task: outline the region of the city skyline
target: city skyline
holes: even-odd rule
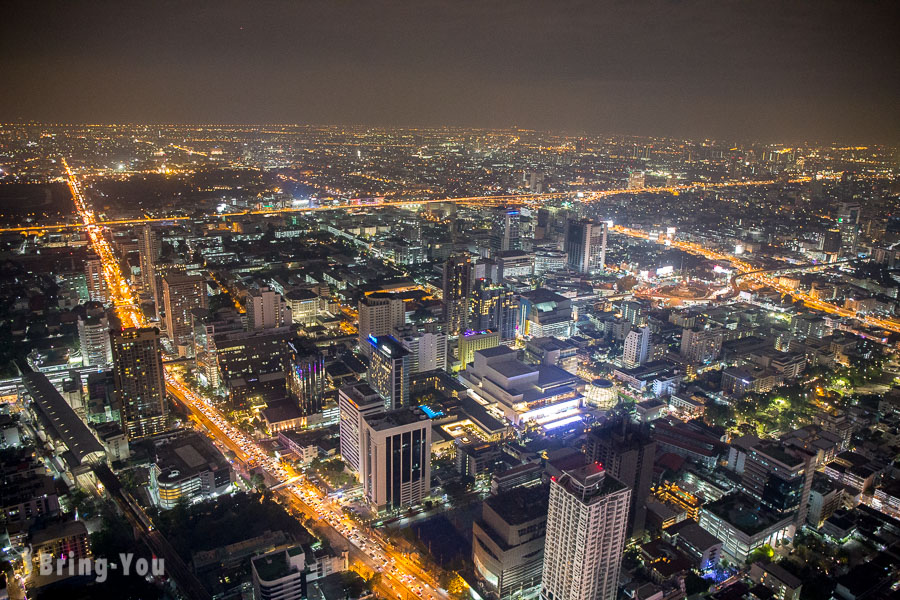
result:
[[[235,0],[145,3],[52,1],[4,6],[0,37],[5,93],[0,101],[0,599],[509,600],[897,600],[900,581],[900,79],[894,76],[900,54],[900,3],[891,1],[493,0]]]

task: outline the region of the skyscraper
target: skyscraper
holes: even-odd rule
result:
[[[197,308],[207,308],[207,294],[205,277],[198,275],[191,275],[170,274],[163,278],[163,298],[165,313],[165,321],[166,333],[170,340],[179,350],[179,354],[185,355],[193,352],[192,343],[193,324],[191,311]]]
[[[473,523],[473,559],[476,576],[485,587],[489,597],[498,600],[513,600],[536,597],[539,592],[544,554],[546,526],[548,513],[549,490],[544,486],[518,487],[488,498],[483,504],[481,517]]]
[[[626,537],[630,490],[610,475],[598,463],[591,463],[583,467],[566,472],[560,477],[551,481],[550,498],[542,575],[541,600],[615,600]]]
[[[519,303],[516,294],[505,286],[494,284],[489,279],[480,279],[475,282],[471,297],[468,329],[476,331],[483,330],[492,330],[500,333],[502,341],[515,340],[519,317],[518,313]]]
[[[153,230],[150,224],[147,224],[141,229],[139,253],[141,276],[141,285],[143,292],[153,298],[157,296],[156,285],[155,266],[160,254],[161,246],[160,240],[157,232]]]
[[[768,441],[758,443],[747,451],[741,483],[742,489],[762,504],[782,515],[795,514],[795,524],[799,529],[805,523],[808,507],[808,501],[816,465],[814,455],[801,448]]]
[[[324,403],[326,379],[324,354],[307,338],[296,337],[287,342],[287,347],[290,357],[291,370],[288,376],[288,388],[292,397],[296,400],[304,417],[308,417],[322,412]]]
[[[447,335],[458,335],[466,331],[468,327],[469,307],[469,298],[472,291],[474,282],[472,261],[469,256],[463,255],[459,256],[451,256],[444,265],[443,282],[444,319],[447,324]]]
[[[430,492],[431,446],[432,429],[430,419],[420,407],[405,407],[397,410],[363,416],[361,424],[361,479],[365,498],[373,508],[380,512],[419,504]]]
[[[649,354],[651,333],[649,327],[645,326],[639,329],[631,330],[626,337],[624,342],[623,365],[628,368],[632,368],[641,365],[647,361]]]
[[[631,536],[640,534],[644,529],[646,515],[646,502],[649,497],[653,473],[653,465],[656,449],[656,442],[652,440],[646,430],[623,419],[620,423],[611,423],[595,430],[588,436],[586,454],[588,459],[602,464],[607,473],[618,479],[631,490],[630,504],[627,533]]]
[[[410,353],[410,374],[435,370],[446,370],[447,364],[448,343],[446,334],[435,331],[422,331],[409,324],[394,330],[395,336]]]
[[[723,334],[719,329],[702,329],[684,328],[680,344],[680,355],[692,363],[697,364],[707,364],[717,359],[722,350]]]
[[[93,366],[104,367],[112,363],[112,354],[108,320],[103,309],[88,310],[85,316],[79,318],[77,326],[81,351],[83,366]]]
[[[140,438],[165,431],[167,410],[165,384],[159,330],[155,328],[130,328],[121,331],[117,330],[112,333],[112,351],[114,367],[114,385],[121,408],[123,427],[130,439]]]
[[[844,258],[856,258],[858,249],[858,242],[860,218],[860,204],[857,202],[849,201],[840,203],[838,214],[838,224],[841,235],[841,256]]]
[[[267,287],[263,287],[251,289],[248,293],[246,304],[248,328],[253,329],[268,329],[281,327],[292,324],[292,318],[290,310],[281,294]]]
[[[378,293],[365,296],[360,299],[358,306],[358,319],[359,349],[364,355],[371,356],[371,346],[369,342],[370,336],[382,336],[391,335],[395,329],[402,326],[405,322],[405,305],[403,300],[389,294]]]
[[[392,336],[371,336],[368,340],[371,350],[371,360],[367,374],[367,378],[372,387],[384,400],[386,409],[390,410],[409,405],[409,392],[410,352],[398,341]]]
[[[518,209],[504,207],[493,209],[490,243],[491,256],[494,257],[499,253],[505,251],[521,249],[520,226],[520,214]]]
[[[568,257],[568,266],[579,273],[587,273],[604,269],[607,240],[607,222],[595,223],[585,219],[580,220],[569,220],[567,226],[565,247]]]
[[[103,274],[103,266],[99,256],[92,253],[85,260],[85,273],[89,300],[106,304],[110,300],[110,296],[106,280]]]
[[[378,393],[365,381],[359,381],[342,387],[338,390],[339,418],[339,439],[341,456],[345,463],[356,472],[361,472],[360,452],[361,444],[361,420],[364,415],[374,414],[384,412],[384,401]]]

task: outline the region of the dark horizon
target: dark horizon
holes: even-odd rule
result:
[[[514,127],[579,134],[757,141],[769,143],[827,142],[897,144],[900,140],[900,82],[894,75],[900,54],[900,41],[894,30],[900,16],[900,4],[891,2],[758,2],[747,4],[656,0],[640,6],[616,3],[429,3],[423,6],[385,0],[356,5],[326,2],[123,5],[106,2],[83,4],[55,3],[49,11],[25,2],[6,13],[0,33],[8,93],[0,99],[0,122],[186,124],[312,124],[394,128],[447,127],[498,129]]]

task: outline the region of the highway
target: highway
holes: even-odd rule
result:
[[[368,199],[353,198],[337,204],[257,209],[238,212],[212,213],[199,218],[180,215],[97,221],[93,219],[92,224],[99,226],[119,226],[155,223],[170,223],[201,218],[237,217],[250,215],[261,216],[292,213],[349,210],[367,208],[405,207],[441,203],[453,203],[477,206],[504,205],[516,206],[525,205],[538,205],[544,200],[575,198],[580,202],[591,203],[614,196],[621,195],[649,193],[661,193],[676,194],[683,191],[745,187],[762,187],[786,183],[803,183],[811,181],[811,177],[802,177],[784,181],[770,180],[748,181],[730,181],[711,183],[698,182],[673,186],[664,186],[603,190],[586,192],[575,191],[529,194],[494,195],[373,202]],[[0,228],[0,233],[37,233],[87,227],[87,223],[75,224],[63,224]],[[72,178],[68,164],[64,164],[72,188]]]
[[[854,318],[868,326],[882,329],[893,332],[900,333],[900,321],[889,319],[859,315],[853,311],[825,301],[817,299],[800,290],[787,288],[768,275],[768,271],[755,269],[750,264],[731,254],[713,250],[692,242],[673,240],[668,240],[670,246],[695,255],[702,256],[708,259],[731,263],[739,273],[737,277],[744,277],[802,302],[809,307],[830,314],[847,318]],[[620,226],[614,226],[612,230],[621,234],[644,239],[649,239],[649,232]]]
[[[323,526],[327,523],[338,537],[332,540],[333,546],[339,540],[356,557],[366,556],[364,563],[368,568],[381,572],[383,592],[389,597],[405,600],[412,596],[434,600],[448,600],[448,594],[436,587],[438,583],[432,576],[391,548],[387,542],[375,531],[359,525],[344,516],[340,506],[327,498],[305,477],[301,476],[293,483],[287,484],[279,493],[293,506]],[[181,380],[172,366],[166,366],[165,376],[167,392],[186,407],[214,439],[233,452],[237,458],[251,469],[259,468],[275,486],[296,478],[297,474],[289,471],[277,460],[269,455],[256,440],[246,435],[230,424],[212,403]],[[74,173],[63,158],[63,164],[77,212],[103,265],[103,273],[109,287],[114,309],[124,326],[141,327],[148,324],[134,301],[135,296],[121,270],[114,252],[102,234],[102,230],[86,200]],[[193,585],[189,580],[183,592],[188,593]]]

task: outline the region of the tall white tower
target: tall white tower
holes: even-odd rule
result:
[[[626,337],[624,343],[623,363],[626,368],[634,368],[648,361],[651,333],[649,327],[645,326],[644,327],[630,331]]]
[[[599,463],[592,463],[584,467],[567,472],[551,482],[551,486],[541,593],[542,600],[612,600],[616,598],[621,563],[624,550],[631,491],[625,485],[607,474]]]

